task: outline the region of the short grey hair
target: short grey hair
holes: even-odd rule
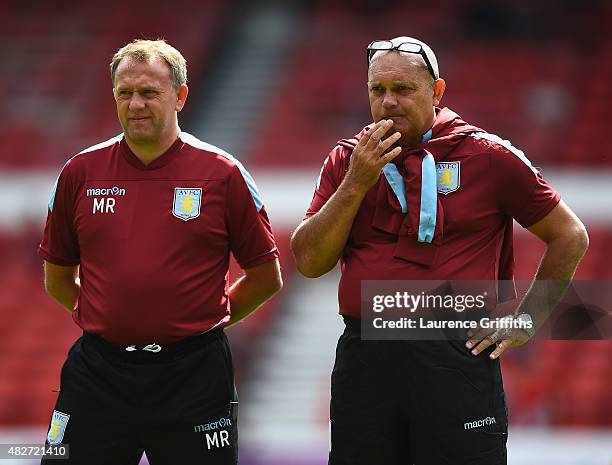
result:
[[[435,80],[440,77],[438,62],[436,57],[432,49],[425,43],[415,38],[404,36],[400,36],[389,40],[396,47],[403,43],[413,43],[418,44],[422,46],[424,51],[430,62],[435,74]],[[424,69],[427,70],[426,63],[422,60]],[[372,60],[375,59],[373,55]],[[376,55],[377,51],[374,55]]]
[[[114,86],[116,71],[122,59],[127,57],[142,62],[146,62],[152,59],[158,58],[164,60],[168,65],[170,69],[170,75],[174,88],[177,89],[183,84],[187,84],[187,64],[185,59],[179,51],[170,45],[163,39],[152,40],[140,39],[135,40],[119,49],[114,55],[111,61],[110,66],[111,78]]]

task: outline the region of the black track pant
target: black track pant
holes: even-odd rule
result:
[[[42,459],[42,464],[111,464],[118,465],[137,464],[145,450],[151,465],[176,465],[200,463],[226,465],[237,463],[237,398],[235,393],[232,360],[227,338],[221,329],[217,329],[202,335],[191,337],[163,346],[156,352],[137,347],[131,350],[107,342],[98,336],[85,333],[71,348],[61,373],[61,388],[50,423],[47,444],[68,444],[71,458],[67,460]]]
[[[499,360],[489,360],[491,347],[475,358],[465,347],[463,341],[361,341],[359,320],[344,318],[348,325],[339,340],[332,377],[330,465],[506,465],[507,412],[499,364]]]

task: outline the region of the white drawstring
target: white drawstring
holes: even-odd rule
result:
[[[162,347],[159,345],[155,343],[151,344],[149,344],[143,347],[141,350],[157,353],[161,351]],[[129,352],[136,351],[138,350],[135,345],[130,345],[126,347],[125,346],[125,350]]]
[[[162,350],[161,346],[155,343],[151,344],[150,344],[144,347],[143,348],[142,350],[148,351],[156,353],[161,351]]]

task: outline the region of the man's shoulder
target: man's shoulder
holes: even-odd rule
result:
[[[326,162],[328,160],[334,164],[348,162],[354,149],[358,142],[358,140],[354,138],[349,139],[342,139],[338,141],[328,154],[326,158]]]
[[[100,142],[82,150],[67,160],[63,168],[65,171],[68,167],[72,170],[78,170],[83,168],[89,164],[95,162],[101,156],[103,156],[113,150],[120,142],[123,138],[123,132],[107,140]]]
[[[321,172],[325,171],[332,172],[341,179],[345,174],[348,169],[350,163],[350,159],[353,151],[360,139],[370,127],[372,125],[368,125],[359,133],[353,137],[339,140],[325,158],[323,162],[323,166]]]
[[[372,126],[372,123],[363,128],[360,132],[353,136],[348,138],[344,138],[339,140],[328,154],[328,158],[332,159],[332,161],[336,161],[345,160],[349,159],[354,149],[359,142],[359,141]]]
[[[188,150],[192,152],[193,156],[192,160],[205,165],[209,167],[213,167],[225,174],[230,174],[236,167],[241,171],[245,171],[244,165],[238,159],[226,151],[209,143],[205,142],[190,134],[182,131],[179,136],[180,140],[185,144],[184,150]]]
[[[534,174],[539,172],[522,150],[514,146],[510,140],[504,139],[498,135],[483,131],[471,133],[469,138],[474,146],[478,148],[477,152],[492,155],[491,162],[499,162],[506,166],[509,164],[519,166],[527,166]]]
[[[82,156],[82,155],[98,153],[111,149],[123,139],[124,135],[125,134],[121,133],[109,139],[84,149],[75,155],[75,157]]]
[[[475,154],[490,154],[494,153],[505,154],[524,155],[523,152],[516,148],[512,143],[512,142],[497,135],[486,131],[474,131],[469,134],[465,141],[466,149],[468,149]]]
[[[316,185],[319,186],[321,178],[324,172],[340,181],[348,169],[350,162],[350,157],[354,147],[342,142],[350,140],[342,140],[337,143],[324,159],[319,176],[319,180]],[[355,139],[355,146],[357,142]]]

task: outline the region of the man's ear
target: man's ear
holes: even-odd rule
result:
[[[186,102],[188,94],[188,86],[185,84],[181,84],[183,85],[180,85],[176,92],[177,92],[177,100],[175,108],[176,112],[180,112],[184,106]]]
[[[433,102],[435,106],[439,105],[442,99],[445,89],[446,85],[444,80],[440,78],[433,82]]]

